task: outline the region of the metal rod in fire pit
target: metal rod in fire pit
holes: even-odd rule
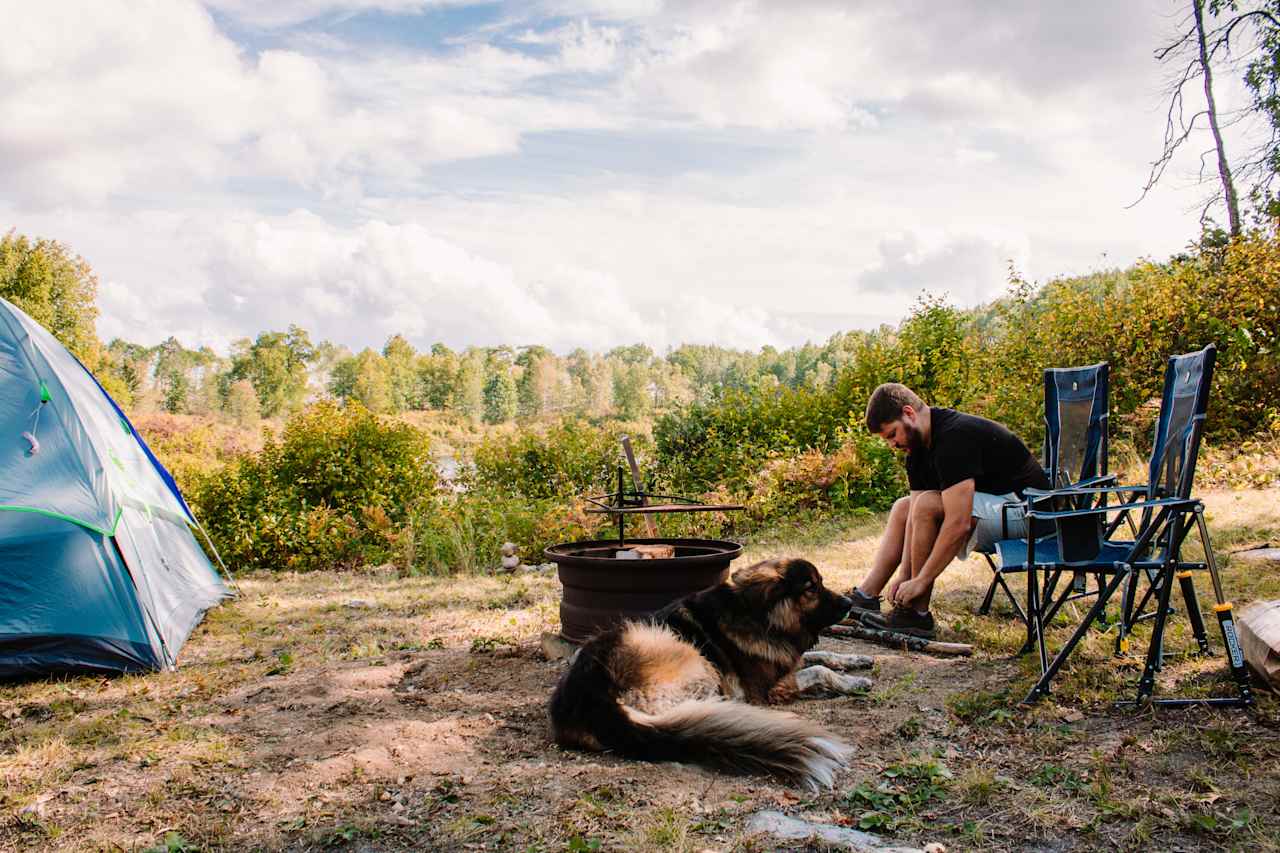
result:
[[[639,469],[628,435],[622,435],[621,442],[624,454],[630,468],[633,486],[636,493],[640,495],[641,506],[647,505],[648,499],[644,495],[644,490],[642,486]],[[652,515],[648,513],[643,513],[642,517],[648,537],[655,538],[658,534]]]

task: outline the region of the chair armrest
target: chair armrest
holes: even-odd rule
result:
[[[1114,474],[1107,474],[1094,477],[1087,478],[1073,484],[1068,488],[1084,488],[1107,484],[1115,485],[1118,477]],[[1115,487],[1121,489],[1130,490],[1141,489],[1145,490],[1145,487]]]
[[[1082,496],[1092,494],[1117,493],[1140,493],[1148,491],[1148,486],[1129,486],[1112,485],[1099,487],[1071,486],[1058,489],[1045,490],[1032,488],[1024,488],[1024,495],[1034,498],[1038,501],[1050,497],[1061,497]]]
[[[1057,511],[1039,511],[1032,508],[1027,514],[1029,518],[1052,519],[1098,515],[1149,508],[1164,507],[1191,507],[1200,503],[1198,499],[1192,498],[1166,498],[1094,507],[1084,509]]]

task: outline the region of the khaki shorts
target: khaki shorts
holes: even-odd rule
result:
[[[974,492],[972,514],[977,523],[959,555],[959,560],[967,559],[972,552],[993,553],[995,543],[1004,538],[1020,538],[1025,536],[1026,529],[1022,501],[1013,493],[1002,495]],[[1007,535],[1003,526],[1002,513],[1007,521]],[[1011,506],[1007,510],[1003,509],[1007,503]]]

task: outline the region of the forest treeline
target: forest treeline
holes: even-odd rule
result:
[[[631,434],[650,484],[665,491],[743,502],[748,511],[738,518],[664,518],[667,532],[734,533],[777,521],[884,508],[903,488],[901,467],[886,446],[860,425],[867,395],[880,381],[903,381],[933,404],[955,406],[1006,422],[1035,448],[1042,437],[1042,369],[1109,361],[1112,366],[1112,422],[1116,448],[1143,453],[1167,356],[1215,343],[1220,350],[1208,421],[1209,443],[1221,446],[1280,433],[1280,238],[1261,229],[1230,240],[1208,239],[1176,257],[1034,285],[1013,275],[1004,297],[973,309],[956,307],[941,294],[924,294],[900,324],[838,334],[821,344],[747,352],[711,346],[683,346],[659,355],[642,343],[601,353],[556,354],[540,346],[419,350],[401,336],[358,354],[312,340],[301,327],[263,333],[222,355],[169,340],[153,348],[119,341],[101,344],[92,333],[94,284],[89,266],[60,244],[8,235],[0,244],[0,293],[53,330],[133,413],[152,411],[203,415],[197,427],[153,429],[147,437],[174,470],[222,550],[238,568],[317,568],[390,561],[408,570],[448,571],[486,568],[502,540],[517,541],[530,557],[552,542],[597,532],[599,518],[581,513],[581,496],[604,491],[613,479],[621,433]],[[399,412],[438,411],[451,422],[516,425],[478,429],[453,482],[443,483],[432,438]],[[225,453],[210,442],[209,424],[254,426],[273,417],[265,448]]]

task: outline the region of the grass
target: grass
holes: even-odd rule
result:
[[[558,627],[558,585],[553,575],[400,578],[394,573],[257,575],[240,579],[244,595],[210,613],[190,641],[177,672],[109,679],[81,678],[0,685],[0,850],[490,850],[766,850],[780,847],[741,835],[747,814],[767,808],[879,832],[906,843],[941,841],[951,849],[1280,849],[1280,702],[1264,693],[1253,711],[1116,710],[1111,703],[1133,691],[1137,657],[1114,659],[1111,634],[1091,634],[1063,673],[1053,697],[1028,710],[1016,704],[1037,673],[1033,659],[1014,657],[1025,634],[1006,612],[975,615],[991,573],[977,558],[946,570],[934,600],[945,638],[976,643],[972,659],[941,659],[828,640],[827,648],[875,654],[875,686],[866,697],[804,703],[794,708],[857,743],[857,759],[833,791],[811,796],[756,778],[727,777],[683,765],[648,765],[557,749],[550,742],[543,709],[561,668],[540,658],[537,636]],[[1276,489],[1209,495],[1210,522],[1229,593],[1237,603],[1280,596],[1280,571],[1244,567],[1229,552],[1280,539]],[[741,562],[798,552],[813,560],[836,589],[859,580],[875,549],[880,519],[856,518],[750,540]],[[1224,660],[1181,654],[1193,645],[1184,618],[1171,623],[1169,649],[1178,652],[1160,675],[1161,691],[1211,692],[1226,689]],[[1065,618],[1047,632],[1055,645],[1071,630]],[[1197,579],[1204,607],[1207,584]]]

